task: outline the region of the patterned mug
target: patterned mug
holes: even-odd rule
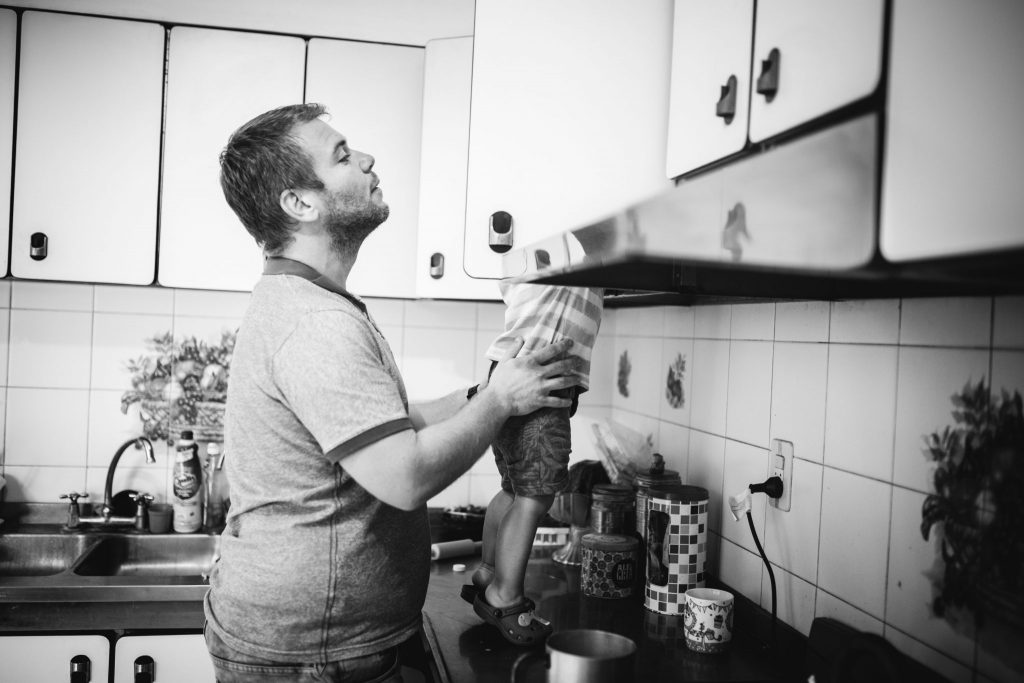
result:
[[[708,588],[694,588],[686,591],[684,598],[684,626],[686,645],[691,650],[703,653],[719,653],[727,650],[732,637],[734,606],[734,596],[726,591]]]

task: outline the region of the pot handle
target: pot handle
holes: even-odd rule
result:
[[[531,651],[521,654],[515,661],[511,669],[510,679],[511,683],[520,683],[527,680],[527,676],[532,664],[538,660],[543,660],[545,670],[551,669],[550,655],[545,651],[541,650],[539,651]]]

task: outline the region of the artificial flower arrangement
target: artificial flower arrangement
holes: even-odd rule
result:
[[[194,337],[187,337],[176,343],[170,331],[146,340],[147,346],[155,352],[129,361],[126,366],[132,376],[132,388],[121,396],[121,411],[126,414],[131,404],[140,403],[139,413],[145,436],[172,444],[183,429],[191,429],[199,441],[223,441],[223,418],[231,360],[237,332],[224,331],[219,344],[209,344]]]

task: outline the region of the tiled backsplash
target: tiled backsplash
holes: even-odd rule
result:
[[[793,510],[781,513],[757,495],[752,518],[777,576],[779,618],[806,634],[815,616],[832,616],[861,629],[876,632],[954,681],[1009,681],[1021,678],[974,641],[928,613],[932,588],[927,576],[936,558],[935,536],[926,543],[920,535],[921,506],[930,488],[930,466],[923,453],[923,436],[951,423],[949,397],[968,381],[991,380],[995,387],[1024,390],[1024,297],[742,304],[688,308],[662,307],[608,310],[594,353],[591,391],[584,395],[573,428],[575,459],[596,458],[589,425],[608,416],[647,435],[685,482],[710,489],[710,569],[737,590],[770,609],[769,581],[745,523],[733,523],[726,498],[766,476],[769,449],[776,438],[794,442]],[[145,352],[144,339],[164,331],[216,341],[223,330],[237,327],[248,297],[243,294],[167,289],[0,281],[0,400],[4,408],[2,469],[8,480],[7,501],[55,502],[60,493],[84,489],[99,499],[108,462],[120,443],[141,433],[136,413],[120,414],[120,394],[129,386],[125,361]],[[398,359],[412,400],[429,399],[476,383],[487,371],[483,352],[502,325],[502,304],[372,299],[367,302]],[[155,466],[128,450],[119,469],[114,489],[141,488],[167,499],[171,461],[160,448]],[[431,505],[486,504],[500,481],[489,455],[433,500]],[[682,388],[668,389],[670,367]],[[621,358],[628,359],[629,373],[620,372]]]

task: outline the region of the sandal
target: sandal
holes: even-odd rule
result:
[[[474,584],[470,583],[462,586],[460,596],[463,600],[472,605],[475,601],[477,595],[482,594],[483,590]]]
[[[528,597],[514,605],[502,608],[494,607],[487,602],[483,591],[478,591],[474,603],[474,612],[486,622],[496,627],[505,639],[516,645],[529,646],[543,642],[553,632],[550,622],[537,616],[533,612],[535,605]]]

